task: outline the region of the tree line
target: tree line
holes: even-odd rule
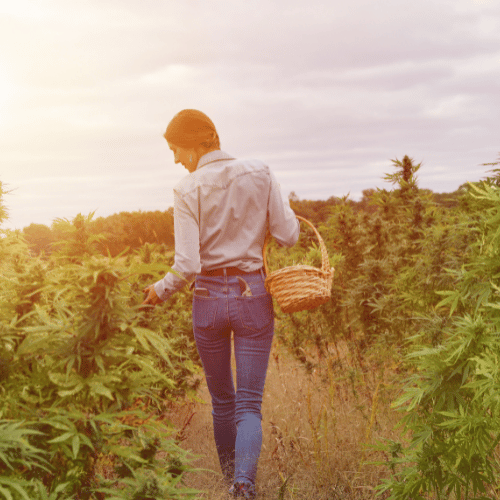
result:
[[[146,211],[122,212],[105,217],[100,217],[90,220],[86,228],[89,233],[95,235],[100,235],[98,247],[101,254],[114,256],[122,253],[132,252],[147,244],[154,244],[164,248],[165,250],[174,248],[174,236],[173,207],[165,211]],[[55,244],[63,238],[66,221],[62,219],[56,219],[50,227],[46,225],[33,223],[21,230],[31,251],[34,255],[51,254]]]
[[[92,218],[87,225],[86,229],[90,234],[101,235],[98,246],[101,254],[115,256],[122,253],[129,253],[137,250],[147,243],[159,246],[166,250],[173,250],[175,244],[173,214],[173,208],[169,207],[166,211],[145,211],[121,212],[105,217]],[[360,201],[332,196],[326,200],[301,200],[293,191],[289,196],[290,204],[295,213],[309,220],[316,226],[327,221],[333,208],[346,203],[356,212],[374,214],[374,209],[371,200],[376,193],[376,189],[365,189]],[[53,253],[54,245],[64,237],[65,225],[66,221],[62,219],[55,219],[50,227],[44,224],[33,223],[23,228],[22,233],[33,255],[49,254]],[[429,190],[421,190],[426,194],[438,205],[449,208],[456,206],[460,189],[453,193],[434,193]]]

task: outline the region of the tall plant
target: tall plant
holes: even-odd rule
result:
[[[149,328],[147,312],[140,309],[132,290],[142,289],[141,276],[165,273],[165,266],[135,262],[129,264],[120,256],[113,258],[96,255],[94,237],[86,231],[86,219],[80,216],[72,222],[60,223],[66,238],[48,260],[30,259],[41,267],[40,281],[33,280],[33,275],[22,276],[22,268],[17,269],[12,261],[8,267],[10,273],[9,294],[2,296],[2,303],[14,303],[12,307],[3,306],[0,310],[0,346],[8,359],[8,368],[0,372],[2,379],[2,398],[0,413],[5,429],[15,429],[16,433],[0,433],[0,498],[76,498],[80,499],[123,498],[132,499],[193,498],[194,492],[182,486],[182,476],[189,467],[186,455],[177,445],[173,437],[174,432],[162,418],[163,403],[191,391],[191,377],[198,369],[190,357],[190,341],[177,339],[174,331]],[[33,288],[30,293],[31,300],[26,303],[18,291],[19,287],[28,287],[29,277]],[[11,457],[21,457],[16,464]]]
[[[388,464],[394,474],[378,488],[382,494],[390,491],[390,499],[423,499],[434,495],[438,498],[483,499],[498,498],[500,423],[500,371],[497,364],[500,354],[500,233],[500,188],[493,182],[488,181],[469,186],[465,205],[475,224],[473,228],[476,238],[470,258],[457,271],[449,271],[455,283],[455,289],[442,291],[442,299],[436,307],[446,310],[450,317],[449,324],[443,328],[442,337],[434,346],[430,346],[424,329],[419,338],[426,341],[408,355],[408,360],[414,368],[403,395],[393,404],[405,413],[401,423],[409,435],[409,446],[394,442],[385,447],[391,457]]]
[[[299,359],[307,360],[302,348],[307,341],[316,344],[320,352],[328,349],[328,344],[342,338],[354,343],[358,353],[377,344],[401,346],[405,339],[415,333],[416,317],[431,303],[437,303],[436,296],[430,289],[430,282],[439,280],[444,273],[440,265],[453,260],[449,254],[455,245],[444,246],[456,232],[443,229],[443,240],[438,243],[439,233],[435,227],[447,227],[445,213],[432,201],[430,192],[418,188],[417,173],[421,166],[406,155],[402,160],[393,160],[394,172],[386,175],[385,179],[395,187],[391,190],[383,189],[367,191],[361,203],[357,205],[345,197],[331,208],[331,215],[325,224],[320,227],[336,270],[332,291],[332,301],[313,313],[297,314],[285,319],[287,333],[285,340]]]

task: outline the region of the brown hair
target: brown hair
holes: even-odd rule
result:
[[[201,145],[207,148],[215,147],[220,149],[220,141],[215,126],[208,116],[200,111],[193,109],[185,109],[176,114],[170,122],[164,135],[165,139],[170,143],[183,148],[195,148]]]

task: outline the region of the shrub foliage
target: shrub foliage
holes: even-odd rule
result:
[[[0,499],[129,499],[194,498],[196,493],[183,485],[183,478],[190,469],[189,457],[178,447],[174,430],[164,418],[166,404],[193,394],[200,365],[192,337],[189,290],[177,293],[164,308],[140,309],[141,289],[165,274],[172,261],[172,210],[160,214],[121,214],[105,220],[79,215],[72,221],[57,219],[50,229],[31,225],[24,233],[4,231],[0,240]],[[392,162],[393,171],[384,177],[391,189],[365,190],[359,203],[346,198],[312,202],[290,195],[291,208],[317,225],[325,241],[335,273],[331,301],[313,311],[285,315],[277,309],[279,339],[310,373],[344,341],[357,356],[357,366],[347,375],[353,379],[364,372],[366,356],[390,359],[398,366],[404,388],[393,406],[401,411],[401,440],[378,444],[389,476],[378,488],[380,496],[396,500],[438,498],[487,499],[499,496],[500,388],[500,298],[500,186],[498,170],[481,182],[464,185],[456,193],[438,195],[418,187],[417,171],[422,167],[407,156]],[[299,243],[291,250],[271,244],[267,250],[270,270],[303,262],[320,267],[321,257],[314,232],[304,226]],[[0,183],[0,223],[7,217]]]
[[[193,498],[195,493],[182,485],[182,477],[189,468],[189,459],[177,444],[174,429],[161,417],[165,404],[192,391],[198,364],[193,352],[187,316],[178,312],[176,326],[171,320],[172,316],[161,311],[140,310],[142,287],[168,270],[167,264],[153,261],[144,264],[139,254],[129,260],[120,256],[104,257],[98,253],[99,237],[86,231],[91,217],[78,216],[72,221],[58,221],[61,238],[49,258],[32,257],[19,234],[11,233],[0,239],[1,262],[0,291],[0,375],[2,396],[0,406],[0,498],[11,499],[153,499]],[[185,293],[182,299],[187,310]]]

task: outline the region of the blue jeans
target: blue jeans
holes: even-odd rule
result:
[[[259,274],[240,275],[249,285],[253,296],[242,296],[237,276],[206,277],[198,275],[194,287],[208,289],[208,296],[200,296],[196,290],[193,300],[193,323],[195,340],[204,369],[211,398],[215,442],[222,471],[226,479],[254,484],[262,442],[261,409],[265,380],[274,331],[274,316],[272,300],[265,288],[263,275]],[[233,332],[237,391],[234,387],[231,364],[231,332]]]

